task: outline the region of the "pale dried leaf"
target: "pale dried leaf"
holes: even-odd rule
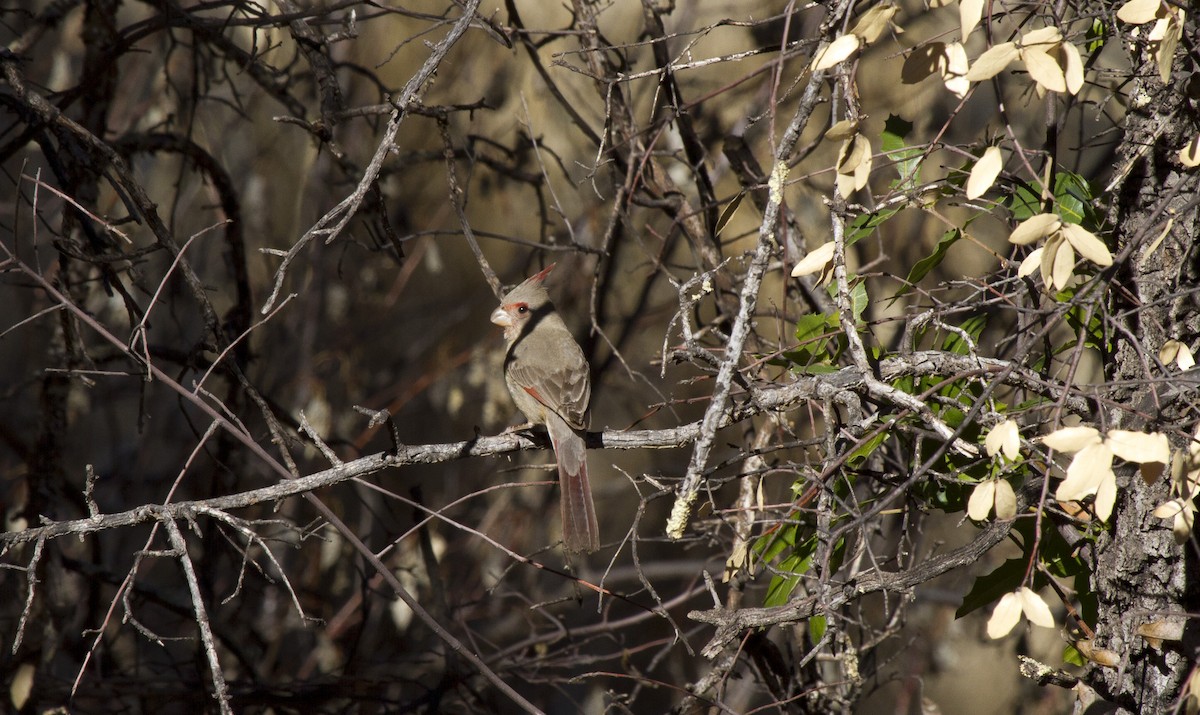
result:
[[[1042,239],[1057,231],[1062,222],[1056,214],[1043,213],[1032,216],[1021,223],[1012,233],[1009,238],[1009,242],[1018,245],[1026,245]]]
[[[859,164],[863,161],[869,150],[869,142],[865,142],[859,134],[855,134],[854,136],[844,141],[839,151],[837,167],[838,173],[852,174]]]
[[[987,633],[990,638],[997,639],[1004,637],[1015,627],[1020,618],[1022,607],[1020,596],[1014,592],[1002,596],[987,623]]]
[[[965,42],[967,38],[981,20],[985,2],[985,0],[960,0],[960,21],[961,39]]]
[[[1182,33],[1181,25],[1176,15],[1172,15],[1168,22],[1164,35],[1156,47],[1151,47],[1151,53],[1155,59],[1160,73],[1160,77],[1165,85],[1169,81],[1172,69],[1175,51]],[[1184,11],[1180,10],[1178,15],[1182,15]]]
[[[1162,0],[1129,0],[1120,7],[1117,12],[1117,18],[1127,23],[1134,24],[1144,24],[1155,19],[1162,4]]]
[[[1044,52],[1050,46],[1057,44],[1063,40],[1061,33],[1057,27],[1053,26],[1047,26],[1025,33],[1021,38],[1020,43],[1022,47],[1027,47],[1040,46]]]
[[[824,139],[834,141],[844,141],[854,136],[857,132],[858,126],[858,122],[850,119],[843,119],[832,125],[825,133]]]
[[[833,259],[835,243],[830,241],[811,251],[795,265],[791,273],[791,277],[799,277],[820,272]]]
[[[1163,13],[1156,22],[1154,26],[1147,35],[1147,42],[1161,42],[1165,36],[1170,22],[1167,15]]]
[[[1187,349],[1182,343],[1174,339],[1167,339],[1160,348],[1158,352],[1158,360],[1165,365],[1175,362],[1178,359],[1181,349]]]
[[[857,166],[854,173],[854,186],[856,190],[861,190],[867,185],[873,164],[873,158],[869,141],[859,135],[867,147],[864,159]]]
[[[1079,501],[1088,496],[1097,493],[1105,483],[1112,483],[1115,490],[1115,476],[1112,471],[1112,453],[1108,446],[1102,443],[1097,443],[1084,448],[1076,454],[1066,471],[1066,479],[1061,483],[1056,491],[1055,498],[1059,501]],[[1097,511],[1099,514],[1100,508],[1098,503]],[[1100,517],[1106,520],[1106,515]]]
[[[1078,224],[1064,224],[1062,230],[1065,238],[1080,255],[1100,266],[1112,266],[1112,256],[1105,244],[1097,237]]]
[[[1061,233],[1056,236],[1057,242],[1052,250],[1050,243],[1046,246],[1048,251],[1053,250],[1053,261],[1050,284],[1056,289],[1061,291],[1066,288],[1072,276],[1075,263],[1075,253],[1070,243],[1061,237]]]
[[[1064,42],[1060,47],[1064,62],[1064,72],[1067,91],[1072,95],[1077,95],[1084,85],[1084,67],[1081,55],[1078,49],[1071,42]]]
[[[32,691],[36,669],[32,663],[24,663],[18,667],[10,685],[10,700],[16,710],[23,709]]]
[[[1003,166],[1003,157],[999,147],[992,146],[987,148],[970,172],[966,186],[966,195],[968,199],[975,199],[980,197],[993,185]]]
[[[860,45],[860,38],[853,34],[846,34],[837,38],[818,53],[814,58],[812,65],[812,71],[819,71],[831,68],[850,57],[857,51]]]
[[[1153,644],[1157,642],[1156,648],[1161,648],[1163,641],[1179,641],[1183,639],[1185,626],[1185,619],[1168,617],[1166,618],[1152,619],[1138,626],[1135,631],[1137,635],[1145,638]]]
[[[967,514],[973,521],[985,521],[993,508],[996,490],[996,480],[989,480],[977,484],[968,500]]]
[[[1099,665],[1111,668],[1115,667],[1120,663],[1121,659],[1120,655],[1113,651],[1096,646],[1092,640],[1087,639],[1074,642],[1075,648],[1088,660]]]
[[[983,53],[971,66],[965,76],[969,81],[977,82],[989,79],[993,77],[1003,70],[1019,56],[1019,51],[1014,42],[1006,42],[995,45]]]
[[[900,9],[893,3],[884,3],[875,6],[866,11],[858,20],[850,32],[862,39],[864,46],[874,43],[888,27],[892,19]]]
[[[1185,503],[1183,499],[1179,498],[1174,498],[1156,507],[1152,512],[1153,517],[1168,519],[1172,519],[1185,510]]]
[[[1097,517],[1103,522],[1107,522],[1112,513],[1115,504],[1117,488],[1115,475],[1110,469],[1099,484],[1095,498],[1094,507]]]
[[[1166,435],[1159,432],[1150,433],[1122,430],[1112,430],[1107,433],[1105,440],[1114,455],[1124,460],[1141,464],[1152,462],[1168,464],[1170,460],[1170,445]]]
[[[1053,628],[1055,624],[1050,608],[1042,598],[1035,592],[1027,587],[1021,587],[1019,592],[1022,604],[1022,610],[1026,617],[1033,623],[1040,626]]]
[[[1012,420],[1005,420],[990,429],[985,439],[985,446],[987,454],[992,457],[1001,452],[1010,460],[1015,460],[1019,454],[1020,443],[1019,438],[1019,429],[1017,423]]]
[[[1007,520],[1015,518],[1016,514],[1016,497],[1012,486],[1007,481],[1001,480],[996,481],[996,489],[994,498],[996,515],[998,519]]]
[[[1088,446],[1101,443],[1102,439],[1098,430],[1087,426],[1074,426],[1061,428],[1042,437],[1040,441],[1048,447],[1057,451],[1068,453],[1077,452]]]
[[[1062,93],[1066,91],[1066,85],[1064,73],[1058,62],[1045,51],[1037,47],[1023,47],[1021,51],[1021,58],[1024,62],[1029,75],[1040,85],[1048,90]]]
[[[913,49],[906,58],[901,70],[901,79],[904,84],[916,84],[936,73],[940,74],[945,63],[945,43],[939,42],[929,42]]]
[[[1200,133],[1190,139],[1179,152],[1179,157],[1180,161],[1185,167],[1192,168],[1200,165]]]
[[[1188,541],[1194,528],[1195,511],[1186,505],[1174,519],[1172,529],[1175,540],[1177,544],[1182,544]]]
[[[1043,247],[1039,247],[1030,253],[1026,258],[1022,260],[1018,269],[1018,277],[1025,277],[1032,274],[1039,267],[1044,249]]]
[[[1059,233],[1055,232],[1042,248],[1043,251],[1040,266],[1040,273],[1043,284],[1047,291],[1051,290],[1053,286],[1053,275],[1054,265],[1058,249],[1063,240]]]
[[[1196,362],[1190,349],[1185,345],[1181,345],[1176,357],[1176,365],[1182,370],[1188,370],[1195,366]]]
[[[970,81],[966,78],[966,74],[969,69],[969,62],[964,48],[961,43],[955,42],[946,46],[945,51],[946,62],[942,72],[943,82],[947,89],[960,99],[964,97],[970,88]]]
[[[838,173],[836,176],[836,187],[839,194],[843,199],[848,199],[854,194],[855,190],[856,177],[853,173],[849,174]]]
[[[1155,252],[1170,233],[1173,226],[1174,220],[1174,216],[1168,216],[1163,228],[1158,235],[1143,252],[1139,262],[1140,267],[1145,267]]]

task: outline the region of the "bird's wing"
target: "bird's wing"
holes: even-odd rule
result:
[[[535,399],[559,415],[574,429],[583,429],[586,425],[586,414],[590,396],[590,385],[586,363],[580,354],[578,361],[567,361],[574,364],[559,366],[550,366],[543,360],[519,359],[509,362],[507,369],[511,380]]]

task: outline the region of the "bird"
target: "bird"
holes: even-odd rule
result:
[[[506,384],[516,405],[532,425],[546,427],[556,459],[560,484],[563,545],[568,552],[593,552],[599,549],[599,529],[589,480],[583,431],[587,428],[590,391],[589,367],[583,352],[555,308],[543,283],[556,264],[552,264],[512,289],[490,316],[491,322],[503,327],[506,346],[504,373]]]

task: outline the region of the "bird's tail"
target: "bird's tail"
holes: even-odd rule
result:
[[[599,530],[587,470],[585,443],[581,436],[574,431],[559,416],[551,414],[548,418],[548,430],[556,457],[560,481],[561,497],[562,530],[565,550],[592,552],[599,548]]]

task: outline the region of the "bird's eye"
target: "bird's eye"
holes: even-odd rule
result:
[[[517,308],[517,312],[521,314],[529,313],[529,309],[526,305],[522,305]]]

